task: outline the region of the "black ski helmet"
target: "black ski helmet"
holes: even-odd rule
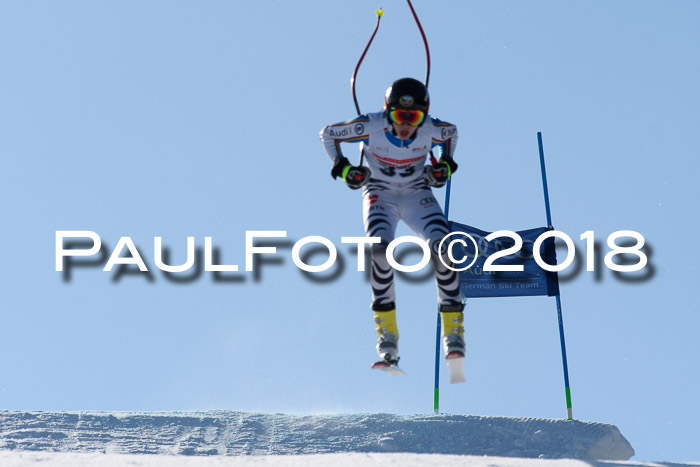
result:
[[[421,82],[412,78],[402,78],[392,83],[385,93],[385,103],[384,107],[388,115],[388,110],[393,108],[397,109],[418,110],[422,111],[427,114],[429,106],[429,94],[425,85]]]

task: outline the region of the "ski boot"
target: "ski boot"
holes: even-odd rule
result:
[[[450,383],[457,383],[466,381],[464,376],[463,367],[465,356],[465,346],[463,320],[464,320],[462,311],[464,306],[462,303],[457,305],[440,305],[439,310],[440,310],[442,326],[442,340],[446,361],[450,370]]]
[[[398,347],[399,335],[396,322],[395,309],[394,304],[391,303],[385,306],[374,307],[374,318],[378,340],[376,348],[380,359],[372,365],[372,369],[378,369],[386,371],[390,374],[405,374],[398,367],[399,356],[398,355]]]

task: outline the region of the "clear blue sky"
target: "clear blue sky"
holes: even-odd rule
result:
[[[360,196],[329,177],[330,164],[317,138],[321,126],[354,117],[349,78],[375,23],[374,10],[383,5],[386,15],[356,83],[362,111],[379,110],[385,88],[397,77],[425,75],[422,41],[405,2],[362,2],[96,2],[5,1],[0,6],[0,152],[3,164],[0,187],[3,218],[0,312],[0,408],[14,410],[180,410],[223,409],[291,412],[365,412],[426,413],[432,411],[435,293],[433,281],[400,280],[397,286],[404,378],[391,378],[368,370],[375,357],[369,286],[362,273],[355,272],[353,251],[340,243],[340,236],[363,235]],[[414,1],[432,48],[431,113],[460,128],[450,218],[487,230],[522,229],[545,224],[535,132],[543,131],[555,227],[574,238],[591,229],[602,244],[611,232],[627,228],[643,233],[651,249],[652,278],[635,284],[621,281],[606,269],[576,274],[561,286],[575,418],[616,424],[644,460],[698,461],[699,312],[697,255],[700,100],[699,30],[700,4],[692,1],[480,2]],[[557,418],[566,416],[554,300],[550,298],[473,299],[467,306],[467,384],[442,387],[442,410],[453,413]],[[56,230],[93,230],[111,251],[121,236],[131,237],[153,272],[151,276],[102,272],[100,265],[74,269],[70,283],[54,270],[54,237]],[[171,280],[154,267],[153,238],[159,235],[172,252],[172,263],[184,262],[186,236],[195,236],[198,249],[210,235],[223,263],[239,264],[241,272],[216,283],[210,272],[183,284]],[[312,282],[292,264],[290,243],[308,235],[321,235],[335,242],[347,266],[334,280]],[[257,274],[244,272],[246,230],[287,230],[275,261],[261,265]]]

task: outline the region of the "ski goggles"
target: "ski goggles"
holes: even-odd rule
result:
[[[423,121],[425,117],[425,112],[418,110],[397,109],[391,108],[389,114],[391,121],[399,125],[405,125],[416,126],[420,125]]]

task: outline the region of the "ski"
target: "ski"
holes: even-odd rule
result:
[[[461,352],[450,352],[446,357],[446,362],[449,368],[450,372],[450,384],[462,383],[466,382],[463,365],[464,365],[465,357]]]
[[[390,376],[405,375],[406,373],[398,367],[397,363],[393,364],[383,361],[376,361],[371,367],[371,369],[376,370],[381,370],[385,372]]]

